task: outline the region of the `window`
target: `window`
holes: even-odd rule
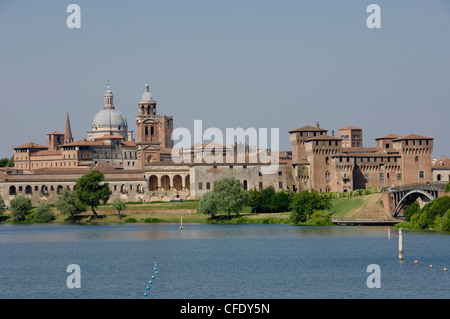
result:
[[[379,180],[384,180],[384,173],[379,173]]]
[[[397,173],[397,180],[401,180],[401,173]]]
[[[202,182],[199,182],[198,185],[198,189],[201,190],[202,190]]]
[[[419,178],[423,179],[424,177],[424,171],[419,171]]]
[[[390,144],[388,143],[386,143],[386,148],[389,148],[390,146]]]
[[[282,176],[282,171],[278,171],[278,176]]]
[[[330,173],[327,171],[325,174],[325,179],[328,180],[330,179]]]
[[[262,176],[262,172],[258,172],[258,176]]]
[[[364,173],[365,182],[366,181],[370,180],[369,179],[369,173]]]
[[[441,176],[439,173],[437,176],[437,181],[441,181]]]
[[[259,189],[263,189],[263,182],[259,182]]]
[[[418,156],[416,156],[415,159],[415,163],[418,163],[419,159],[418,161]]]
[[[325,160],[327,166],[329,163],[329,157],[326,157]]]
[[[282,189],[283,187],[283,182],[279,182],[279,186],[278,184],[279,189]]]
[[[209,190],[210,190],[210,182],[206,182],[206,189]]]

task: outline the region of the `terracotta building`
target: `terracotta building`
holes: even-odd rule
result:
[[[292,173],[294,183],[291,188],[298,190],[314,189],[320,192],[344,192],[357,189],[387,187],[417,183],[432,182],[431,167],[431,156],[433,148],[433,138],[411,134],[407,136],[401,136],[392,134],[377,138],[375,147],[362,147],[362,130],[351,126],[339,130],[339,138],[327,135],[327,130],[320,128],[318,122],[316,127],[306,126],[289,132],[292,149]],[[348,136],[344,141],[342,136]]]

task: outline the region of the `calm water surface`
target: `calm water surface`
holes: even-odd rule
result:
[[[288,225],[221,225],[185,224],[182,232],[176,224],[144,225],[133,224],[92,226],[66,225],[0,225],[0,298],[136,298],[170,299],[239,298],[298,299],[321,298],[353,298],[362,299],[419,298],[450,299],[450,235],[404,231],[404,262],[398,261],[398,231],[388,227],[299,227]],[[70,273],[66,272],[68,264],[78,264],[81,270],[81,288],[69,289],[65,282]],[[368,288],[366,282],[370,274],[366,271],[369,264],[378,264],[381,270],[381,288]],[[153,281],[148,297],[143,296],[153,273],[156,261],[159,273]],[[416,259],[420,261],[417,265],[412,262]]]

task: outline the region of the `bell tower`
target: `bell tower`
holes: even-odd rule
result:
[[[145,90],[138,104],[139,113],[136,117],[137,133],[137,145],[147,145],[158,146],[162,148],[171,148],[173,144],[171,137],[173,129],[173,116],[161,116],[156,113],[156,102],[153,98],[149,90],[149,85],[145,83]]]
[[[156,101],[154,101],[152,96],[149,91],[149,85],[145,83],[145,91],[142,96],[141,100],[138,103],[139,112],[136,117],[137,133],[137,144],[148,144],[157,145],[161,144],[159,137],[159,117],[156,113]]]

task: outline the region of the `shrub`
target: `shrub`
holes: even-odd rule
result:
[[[33,215],[33,222],[42,223],[48,223],[54,219],[54,214],[48,203],[42,202],[37,206],[37,207]]]
[[[124,222],[129,223],[135,223],[138,221],[134,218],[130,217],[127,218],[126,219],[125,217]]]
[[[148,217],[143,219],[142,218],[142,222],[147,223],[158,223],[163,222],[165,221],[158,218],[154,218]]]

